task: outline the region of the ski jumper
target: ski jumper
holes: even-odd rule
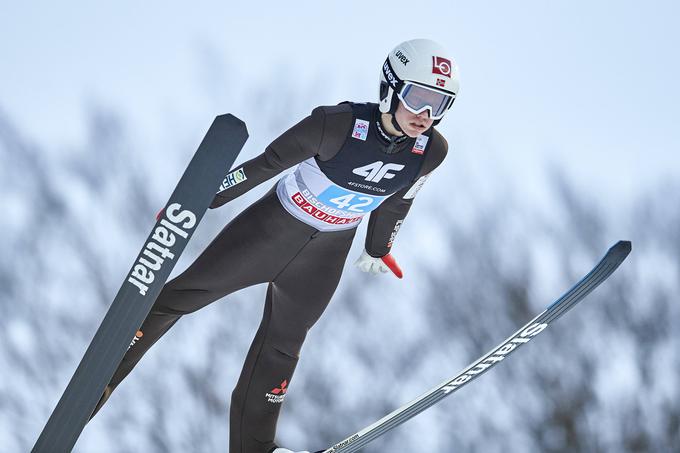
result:
[[[235,291],[255,284],[268,283],[263,317],[247,356],[239,380],[232,394],[230,410],[230,453],[268,453],[274,449],[277,419],[296,366],[306,334],[325,310],[338,284],[357,226],[365,215],[370,213],[365,248],[370,255],[378,258],[387,254],[417,192],[433,169],[441,163],[447,152],[446,140],[433,128],[416,138],[390,136],[382,129],[378,105],[343,103],[337,106],[320,107],[271,143],[264,152],[228,174],[210,208],[220,206],[296,164],[295,171],[282,177],[269,192],[234,218],[185,271],[165,285],[134,341],[115,373],[95,413],[107,399],[110,393],[130,372],[148,349],[184,315],[195,311]]]

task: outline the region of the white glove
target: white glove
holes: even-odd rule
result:
[[[372,257],[364,250],[361,255],[354,263],[361,271],[373,274],[393,272],[399,279],[403,277],[402,272],[393,257],[389,254],[379,258]]]

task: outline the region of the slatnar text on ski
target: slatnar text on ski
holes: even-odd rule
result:
[[[159,224],[155,229],[150,241],[145,246],[136,264],[133,268],[127,281],[138,287],[140,295],[145,296],[149,285],[155,280],[154,271],[160,270],[166,258],[174,259],[175,255],[169,250],[176,242],[176,234],[187,240],[187,232],[196,226],[197,218],[195,214],[188,210],[183,210],[180,203],[171,203],[164,212],[167,218],[162,218]]]

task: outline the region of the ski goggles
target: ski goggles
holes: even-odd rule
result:
[[[429,115],[431,119],[438,120],[442,118],[455,99],[454,95],[449,94],[410,82],[405,82],[403,88],[399,91],[397,95],[407,110],[417,115],[425,110],[429,110]]]

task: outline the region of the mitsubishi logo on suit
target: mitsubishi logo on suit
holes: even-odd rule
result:
[[[393,173],[389,173],[389,171],[401,171],[405,166],[401,164],[397,164],[391,163],[385,164],[381,161],[378,161],[371,164],[353,169],[354,174],[365,177],[366,181],[373,182],[380,182],[383,178],[388,179],[392,179],[396,175]]]

